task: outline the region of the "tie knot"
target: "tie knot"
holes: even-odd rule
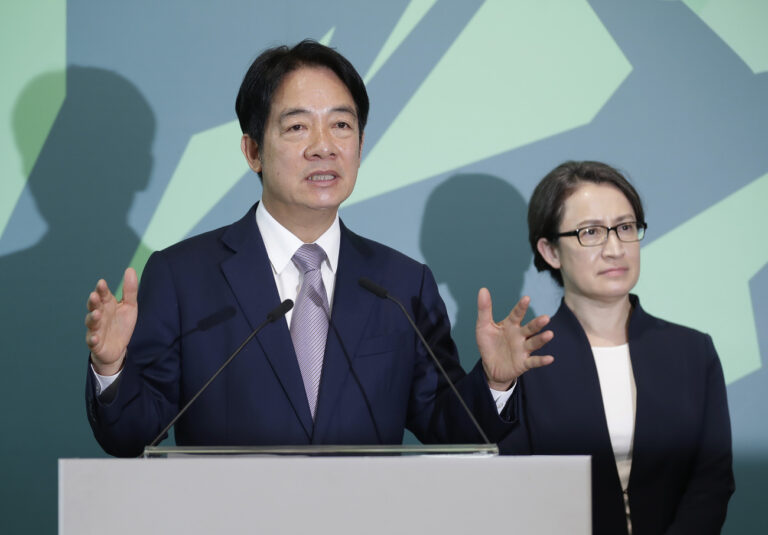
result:
[[[314,244],[305,244],[300,247],[293,256],[293,261],[302,272],[306,273],[310,271],[319,269],[320,266],[326,255],[323,249],[319,245],[312,243]]]

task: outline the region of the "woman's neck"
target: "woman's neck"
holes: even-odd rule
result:
[[[608,347],[621,345],[627,343],[627,330],[632,308],[628,295],[612,301],[599,301],[583,296],[566,293],[565,298],[565,303],[574,314],[584,330],[592,347]]]

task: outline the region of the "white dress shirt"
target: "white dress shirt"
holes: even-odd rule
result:
[[[280,300],[290,299],[295,302],[300,287],[303,280],[303,275],[291,259],[304,242],[275,220],[265,207],[263,203],[259,203],[256,210],[256,222],[263,240],[277,288]],[[340,242],[340,226],[338,213],[331,226],[314,242],[322,248],[326,255],[326,259],[321,263],[321,274],[328,298],[329,310],[332,310],[335,284],[335,276],[338,265]],[[289,327],[293,311],[289,311],[285,317]]]

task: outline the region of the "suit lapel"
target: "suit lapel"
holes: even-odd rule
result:
[[[336,407],[339,397],[346,382],[351,380],[346,354],[353,362],[355,352],[374,303],[378,299],[358,285],[359,277],[372,277],[374,267],[370,256],[360,242],[359,238],[353,234],[342,224],[339,259],[336,276],[331,322],[329,329],[322,375],[319,390],[313,443],[325,443],[326,432],[333,418],[339,418],[341,409]]]
[[[268,256],[256,223],[254,206],[242,219],[231,226],[223,235],[222,240],[234,253],[230,258],[221,263],[221,268],[251,328],[255,329],[280,302]],[[286,321],[282,319],[271,325],[267,325],[256,338],[265,356],[277,377],[308,437],[311,437],[313,425],[306,395],[297,360]]]

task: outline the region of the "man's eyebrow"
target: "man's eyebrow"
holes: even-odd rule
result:
[[[357,113],[355,109],[348,106],[340,106],[332,108],[331,112],[336,112],[347,113],[352,115],[357,116]]]
[[[278,121],[282,121],[290,117],[298,115],[309,114],[310,110],[303,108],[289,108],[280,113]],[[330,109],[331,112],[342,113],[346,113],[358,117],[355,109],[349,106],[338,106]]]
[[[289,117],[304,114],[308,114],[309,110],[302,108],[288,108],[282,112],[279,116],[279,121],[282,121]]]

